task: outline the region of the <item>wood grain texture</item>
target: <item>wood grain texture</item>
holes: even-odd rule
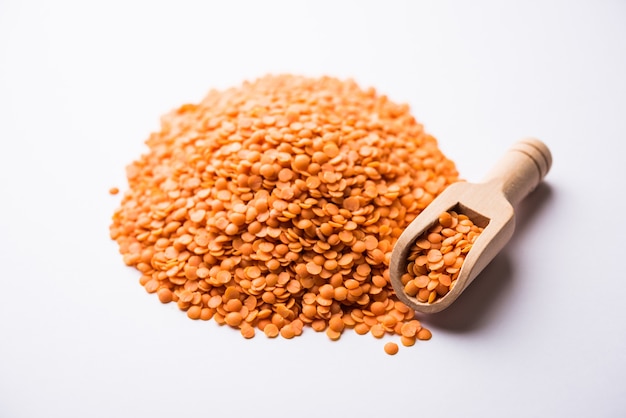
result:
[[[515,143],[496,164],[480,184],[461,182],[450,185],[408,226],[395,244],[390,263],[390,275],[392,285],[400,300],[417,311],[424,313],[434,313],[449,307],[467,287],[504,247],[513,234],[515,227],[515,217],[514,206],[531,193],[549,171],[552,163],[552,157],[547,145],[536,139],[528,138]],[[409,253],[414,242],[429,228],[436,223],[440,214],[450,210],[467,215],[476,225],[485,228],[467,255],[458,277],[456,285],[449,293],[430,304],[419,302],[416,298],[406,294],[401,279],[407,268]]]

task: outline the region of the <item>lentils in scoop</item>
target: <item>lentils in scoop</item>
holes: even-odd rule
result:
[[[483,229],[474,224],[466,215],[458,214],[454,211],[441,213],[436,224],[415,241],[408,258],[407,272],[401,278],[406,294],[415,297],[420,303],[432,303],[448,293],[455,285],[461,268],[467,254]]]
[[[110,235],[118,244],[125,263],[141,272],[140,283],[164,303],[174,302],[193,320],[212,320],[239,330],[244,338],[253,338],[257,329],[269,337],[294,338],[310,327],[336,341],[347,329],[381,338],[392,333],[403,338],[404,346],[429,333],[414,318],[415,312],[397,299],[390,284],[388,266],[393,245],[405,227],[448,185],[458,180],[454,164],[439,151],[436,140],[410,115],[408,106],[396,104],[373,89],[362,90],[356,83],[327,77],[315,78],[281,75],[269,76],[222,91],[212,90],[200,103],[184,105],[163,117],[160,131],[151,134],[146,143],[149,151],[127,167],[128,187],[110,225]]]

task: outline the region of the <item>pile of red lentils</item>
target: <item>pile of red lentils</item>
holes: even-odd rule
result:
[[[186,104],[162,117],[161,129],[147,139],[148,152],[127,167],[128,186],[114,215],[109,234],[118,244],[125,263],[141,272],[140,283],[164,303],[174,302],[193,320],[211,320],[235,328],[246,338],[253,338],[258,329],[268,337],[294,338],[310,327],[336,341],[347,330],[382,338],[386,335],[399,335],[404,346],[412,346],[417,339],[429,339],[432,334],[415,319],[415,312],[397,299],[390,283],[388,266],[393,245],[405,227],[448,185],[458,180],[455,165],[442,154],[437,143],[410,114],[408,106],[394,103],[373,89],[362,90],[355,82],[326,77],[315,78],[282,75],[265,77],[222,91],[212,90],[199,104]],[[384,351],[394,355],[399,347],[390,341]]]

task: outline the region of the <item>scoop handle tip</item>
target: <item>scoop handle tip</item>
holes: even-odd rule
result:
[[[549,171],[552,165],[552,155],[547,145],[543,142],[535,138],[526,138],[519,141],[512,146],[510,150],[515,150],[527,154],[536,164],[539,170],[541,179],[545,177]]]
[[[526,197],[541,181],[546,176],[550,169],[552,164],[552,155],[546,144],[539,140],[534,138],[528,138],[515,143],[495,165],[485,179],[484,183],[495,183],[496,187],[500,189],[508,201],[514,206]]]

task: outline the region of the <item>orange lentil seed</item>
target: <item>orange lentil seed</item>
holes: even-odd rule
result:
[[[245,338],[248,339],[253,338],[255,335],[255,328],[249,325],[245,325],[240,328],[241,335]]]
[[[169,289],[165,288],[160,288],[157,292],[160,301],[165,304],[170,302],[174,299],[172,293]]]
[[[336,341],[347,329],[381,338],[387,334],[399,335],[404,346],[432,335],[414,319],[415,312],[398,301],[389,282],[389,257],[400,232],[448,185],[459,180],[456,168],[437,148],[437,141],[412,117],[407,106],[395,104],[372,89],[362,90],[351,80],[343,81],[328,77],[315,78],[281,75],[267,76],[224,91],[212,90],[200,103],[183,105],[162,118],[161,129],[146,140],[149,151],[127,167],[128,189],[112,219],[109,236],[118,243],[124,262],[141,272],[140,284],[163,303],[175,302],[192,319],[211,320],[239,329],[243,338],[253,338],[257,328],[270,337],[295,338],[308,326]],[[462,260],[481,230],[461,215],[441,214],[439,228],[419,240],[420,253],[403,279],[414,295],[429,301],[454,285]],[[428,277],[430,267],[442,269],[437,281]],[[395,355],[399,346],[388,342],[384,351]]]
[[[431,331],[425,328],[421,328],[418,332],[417,334],[417,338],[420,340],[430,340],[432,336]]]
[[[399,350],[399,347],[396,343],[392,342],[387,342],[384,346],[384,351],[389,355],[393,355],[397,354]]]
[[[278,336],[279,334],[279,327],[272,323],[270,323],[265,326],[263,332],[264,330],[265,335],[270,338],[274,338]]]
[[[414,345],[416,341],[416,337],[409,337],[402,335],[401,338],[401,342],[403,346],[409,347]]]

